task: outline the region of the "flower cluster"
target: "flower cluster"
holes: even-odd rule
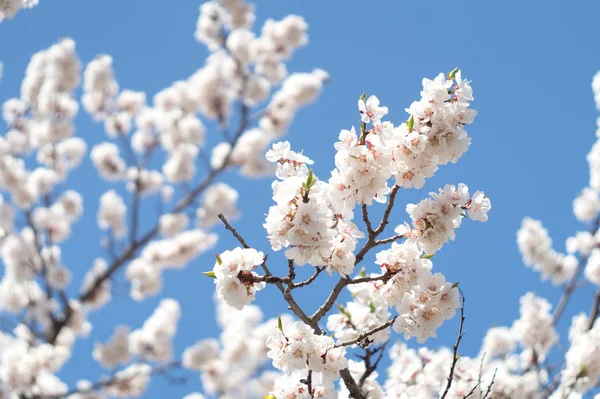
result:
[[[258,275],[252,271],[265,260],[264,254],[253,249],[245,249],[237,247],[233,250],[224,252],[217,256],[217,260],[213,269],[217,293],[218,297],[222,299],[229,305],[238,309],[241,309],[255,299],[255,292],[265,287],[265,282],[258,282],[254,280]]]
[[[520,299],[521,306],[520,311],[521,318],[514,322],[512,329],[516,338],[523,348],[530,349],[535,352],[541,362],[543,361],[550,348],[557,342],[558,336],[553,326],[552,315],[550,314],[551,306],[545,299],[538,297],[532,293],[528,293]]]
[[[218,394],[230,397],[261,397],[272,388],[280,373],[269,370],[260,371],[265,364],[267,350],[266,341],[271,332],[273,326],[277,321],[273,319],[262,322],[262,313],[257,306],[249,305],[240,310],[235,309],[217,298],[216,303],[216,313],[218,317],[218,323],[222,329],[219,339],[208,338],[198,341],[183,352],[183,367],[200,372],[204,392],[209,395],[214,395]],[[283,316],[282,320],[288,320],[288,316]]]
[[[569,337],[570,345],[565,357],[565,368],[561,375],[560,387],[557,392],[568,395],[571,390],[580,394],[584,394],[596,386],[600,377],[600,365],[597,361],[597,357],[600,352],[600,324],[596,323],[592,328],[588,330],[588,322],[585,314],[580,314],[573,317]]]
[[[164,234],[166,230],[165,226],[169,220],[178,217],[172,215],[160,219],[159,228],[167,238],[153,241],[146,246],[138,258],[129,263],[126,270],[126,276],[131,284],[131,297],[137,300],[141,300],[148,296],[157,294],[162,289],[162,272],[167,269],[184,268],[190,261],[214,246],[217,240],[217,235],[198,229],[179,231],[175,228],[170,232],[174,234]]]
[[[432,254],[438,250],[449,240],[455,240],[455,230],[461,225],[465,209],[471,219],[483,222],[487,221],[487,213],[491,208],[491,201],[479,190],[471,198],[467,186],[463,184],[456,186],[446,185],[444,189],[440,189],[438,194],[430,193],[432,198],[423,200],[417,204],[408,204],[406,209],[412,220],[413,229],[408,233],[410,237],[422,244],[425,251]]]
[[[138,358],[149,361],[160,361],[171,360],[173,350],[171,342],[176,332],[177,327],[177,323],[180,317],[180,307],[177,301],[173,299],[163,299],[150,318],[147,319],[141,329],[133,331],[129,336],[129,347],[132,354]]]
[[[406,122],[396,127],[390,122],[381,120],[388,112],[387,107],[380,107],[377,97],[361,98],[358,103],[362,121],[360,136],[353,130],[342,130],[339,137],[340,141],[336,145],[336,170],[332,173],[331,182],[338,192],[337,196],[350,201],[356,201],[370,205],[373,199],[380,202],[385,202],[385,194],[390,191],[386,181],[393,176],[397,186],[408,188],[422,188],[425,179],[433,176],[439,165],[444,165],[450,162],[455,163],[466,151],[471,141],[463,127],[473,121],[476,112],[469,109],[470,103],[473,99],[472,90],[468,81],[462,79],[460,70],[456,69],[447,75],[440,74],[434,80],[424,79],[421,100],[413,103],[407,111],[411,116]],[[371,123],[371,128],[367,130],[367,123]]]
[[[9,0],[3,1],[0,5],[0,23],[4,19],[11,19],[17,14],[19,10],[23,9],[27,9],[31,8],[35,6],[39,3],[39,0]]]
[[[567,255],[561,254],[552,249],[552,241],[541,222],[530,218],[525,218],[522,222],[521,227],[517,234],[517,244],[522,255],[524,264],[531,267],[535,270],[540,272],[543,279],[551,279],[554,284],[561,284],[571,279],[575,272],[577,264],[577,259],[572,255]],[[582,246],[577,243],[587,239],[583,236],[578,236],[578,239],[572,238],[568,247],[571,246],[573,250],[568,252],[582,252],[587,255],[591,249],[585,249],[588,245],[586,244]]]
[[[269,349],[267,356],[272,359],[275,367],[294,379],[300,374],[309,372],[315,377],[313,388],[320,390],[330,390],[333,382],[339,378],[339,371],[347,367],[347,361],[345,357],[345,347],[335,347],[333,338],[327,336],[315,334],[309,326],[299,321],[292,323],[283,323],[280,318],[278,327],[273,327],[271,335],[267,339],[266,344]],[[277,389],[273,393],[276,397],[281,395],[281,391],[284,380],[279,379],[276,388],[280,386],[279,393]]]

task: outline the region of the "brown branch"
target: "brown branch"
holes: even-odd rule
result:
[[[386,270],[386,272],[380,275],[375,276],[371,276],[361,277],[355,278],[347,282],[348,285],[358,284],[362,283],[378,281],[386,281],[393,275],[388,272]]]
[[[391,237],[384,239],[375,241],[374,246],[384,245],[385,244],[392,243],[400,239],[404,238],[404,237],[403,233],[402,235],[395,235]]]
[[[225,228],[231,232],[232,234],[244,248],[249,249],[250,247],[246,242],[242,236],[238,233],[236,229],[231,226],[223,214],[218,214],[218,218],[222,221],[225,226]]]
[[[340,371],[340,375],[346,386],[349,392],[349,396],[354,399],[366,399],[366,395],[364,395],[362,391],[353,378],[349,370],[347,368]]]
[[[336,284],[332,290],[330,294],[323,305],[315,311],[315,313],[309,318],[316,323],[320,321],[323,316],[329,312],[345,286],[347,285],[350,280],[346,277],[341,277]]]
[[[319,266],[321,267],[316,267],[316,271],[315,272],[311,277],[306,280],[297,283],[293,283],[292,285],[292,289],[299,288],[310,284],[325,270],[325,266]]]
[[[288,304],[288,308],[305,323],[311,327],[314,330],[315,334],[323,334],[323,330],[318,326],[318,320],[308,316],[300,307],[292,296],[291,289],[287,289],[294,283],[290,282],[286,288],[281,281],[277,282],[274,282],[275,285],[283,295],[284,299]],[[340,371],[340,374],[350,393],[350,397],[356,399],[365,399],[365,397],[350,374],[349,370],[346,368]],[[242,245],[245,248],[250,248],[244,238],[239,234],[235,228],[231,226],[223,214],[219,214],[218,216],[225,226]],[[273,276],[268,267],[265,260],[261,265],[267,278]],[[343,287],[341,285],[340,292]]]
[[[283,283],[288,284],[290,279],[287,277],[282,278],[277,276],[258,276],[252,275],[248,273],[240,272],[237,277],[240,281],[245,282],[258,283],[263,282],[271,284]]]
[[[369,234],[370,236],[373,232],[373,229],[371,223],[369,219],[367,206],[364,202],[362,205],[362,218],[364,222],[367,229],[367,231]]]
[[[386,209],[379,225],[375,231],[376,236],[383,232],[386,226],[389,222],[389,218],[395,202],[395,199],[400,188],[400,186],[395,185],[392,189],[389,196],[388,201],[388,205]]]
[[[448,394],[452,384],[454,375],[454,371],[459,358],[458,349],[461,341],[465,333],[464,333],[463,329],[465,318],[464,314],[464,310],[465,298],[461,291],[459,290],[461,297],[461,304],[460,311],[461,315],[458,336],[456,342],[453,346],[453,358],[448,377],[447,378],[447,384],[445,390],[439,399],[444,399]]]
[[[365,356],[363,357],[365,365],[365,371],[359,380],[359,386],[362,388],[367,379],[376,371],[379,364],[382,359],[389,341],[387,341],[378,348],[373,349],[371,348],[365,348]],[[379,353],[377,359],[373,362],[371,362],[373,354],[374,355]]]
[[[367,241],[363,247],[356,256],[355,261],[355,267],[363,260],[365,255],[373,248],[374,248],[377,237],[382,233],[389,222],[389,218],[395,202],[395,198],[400,188],[399,186],[394,186],[389,196],[388,203],[378,227],[369,234]],[[324,304],[318,309],[315,312],[311,317],[314,322],[318,323],[324,315],[329,312],[345,286],[349,284],[352,280],[345,276],[342,276],[334,287]]]
[[[321,334],[322,332],[317,323],[313,322],[304,312],[299,306],[293,298],[290,291],[284,287],[283,282],[273,280],[273,284],[277,287],[284,297],[289,306],[289,309],[295,314],[304,322],[313,328],[317,334]],[[241,235],[237,231],[234,227],[231,226],[223,214],[219,214],[218,216],[225,226],[240,243],[244,248],[248,249],[250,247]],[[266,263],[266,258],[261,265],[265,273],[265,278],[268,279],[274,277],[270,271]],[[289,288],[291,283],[287,283]]]
[[[361,345],[361,342],[377,332],[384,330],[391,326],[396,320],[398,316],[396,316],[379,326],[365,332],[359,335],[355,338],[347,341],[336,344],[334,347],[341,347],[350,346],[356,344]]]

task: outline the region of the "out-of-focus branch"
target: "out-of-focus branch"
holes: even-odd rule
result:
[[[159,233],[159,227],[157,223],[139,239],[134,239],[127,247],[120,256],[113,260],[105,272],[98,276],[94,282],[83,292],[78,296],[78,301],[85,302],[94,296],[99,288],[119,270],[122,266],[135,257],[138,251],[152,240]],[[230,148],[222,163],[219,167],[212,169],[204,179],[184,197],[179,201],[171,212],[175,213],[180,212],[188,207],[203,192],[208,188],[221,173],[225,171],[228,166],[234,150],[239,139],[248,126],[248,107],[242,103],[240,112],[241,116],[241,121],[238,129],[234,137],[230,143]],[[72,315],[73,311],[71,307],[67,305],[63,310],[63,316],[53,322],[52,327],[48,332],[48,342],[54,343],[60,332],[68,322]]]
[[[377,246],[395,242],[403,238],[405,238],[404,237],[403,233],[402,235],[398,234],[400,235],[395,235],[386,239],[378,240],[374,243],[374,246]]]
[[[600,311],[600,288],[599,288],[596,293],[594,297],[594,300],[590,314],[587,324],[587,329],[590,330],[592,329]]]
[[[142,375],[142,372],[125,377],[114,376],[109,378],[103,378],[93,384],[85,389],[73,389],[63,394],[55,395],[46,395],[27,397],[29,399],[66,399],[72,395],[89,393],[99,391],[111,387],[111,386],[121,384],[139,376]],[[162,375],[174,370],[182,368],[182,365],[180,361],[175,361],[173,362],[156,366],[150,370],[149,375]],[[173,382],[183,381],[181,380],[171,380]]]
[[[566,306],[570,299],[576,287],[578,280],[582,273],[588,260],[588,256],[582,256],[580,259],[575,272],[572,278],[567,284],[564,289],[558,304],[555,309],[553,316],[553,325],[555,326],[558,322],[564,311]],[[600,227],[600,216],[595,221],[593,226],[590,232],[593,236],[597,233]]]

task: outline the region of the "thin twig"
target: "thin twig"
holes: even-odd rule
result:
[[[194,202],[197,197],[208,188],[219,175],[227,169],[234,150],[239,139],[249,124],[248,115],[249,109],[245,104],[241,104],[241,121],[234,137],[230,143],[230,148],[222,163],[219,167],[212,169],[202,181],[184,197],[178,202],[171,213],[181,212]],[[85,302],[96,295],[97,290],[115,273],[125,264],[136,256],[137,251],[150,242],[159,233],[159,227],[157,223],[156,225],[140,238],[130,243],[120,256],[114,260],[104,273],[100,274],[96,279],[85,291],[81,293],[77,299],[80,302]],[[54,343],[61,331],[73,315],[73,310],[69,304],[63,311],[63,315],[60,319],[52,322],[52,327],[48,333],[48,343]]]
[[[386,272],[380,275],[372,276],[358,277],[351,280],[347,282],[348,285],[359,284],[368,282],[381,281],[385,281],[391,277],[393,275],[386,271]]]
[[[390,243],[395,242],[405,237],[405,235],[403,234],[399,234],[388,238],[380,240],[375,241],[374,246],[377,246],[386,244]]]
[[[292,289],[298,288],[311,284],[321,273],[321,272],[325,270],[325,266],[318,266],[320,267],[316,267],[316,271],[315,272],[311,277],[306,280],[297,283],[293,283],[292,285]]]
[[[304,312],[295,301],[289,291],[283,285],[282,281],[272,281],[284,296],[284,299],[288,302],[290,310],[300,318],[304,322],[313,328],[317,334],[321,334],[322,330],[319,328],[318,324],[313,322]],[[232,234],[244,248],[250,248],[250,247],[241,235],[237,231],[234,227],[231,226],[223,214],[219,214],[218,217],[224,224],[227,230],[229,230]],[[268,267],[265,260],[261,265],[267,278],[271,278],[273,276]]]
[[[593,305],[587,323],[587,329],[590,330],[592,329],[600,311],[600,287],[595,294]]]
[[[492,379],[485,394],[482,399],[486,399],[489,395],[491,392],[492,387],[495,381],[496,375],[498,369],[495,369]]]
[[[369,219],[368,213],[368,209],[366,204],[364,202],[362,205],[362,218],[364,222],[367,229],[367,231],[369,234],[370,236],[373,232],[373,229],[371,223]]]
[[[465,333],[464,334],[463,328],[465,319],[464,312],[465,298],[462,292],[459,290],[461,297],[461,304],[460,311],[461,315],[458,336],[456,342],[453,346],[453,358],[449,374],[447,378],[447,384],[445,390],[439,399],[445,399],[452,385],[454,375],[454,371],[459,358],[458,349],[461,341]]]
[[[398,316],[397,315],[383,324],[359,335],[356,338],[336,344],[334,347],[343,347],[358,344],[359,346],[361,342],[377,332],[384,330],[391,326],[396,320]]]

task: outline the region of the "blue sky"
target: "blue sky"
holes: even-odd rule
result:
[[[556,304],[561,290],[541,282],[536,274],[522,265],[514,238],[523,216],[542,219],[554,239],[556,249],[563,252],[565,238],[582,227],[572,214],[572,200],[587,183],[588,169],[585,157],[594,141],[596,112],[590,85],[593,74],[600,68],[600,52],[594,50],[600,4],[586,2],[581,7],[558,1],[534,2],[510,1],[499,2],[465,1],[461,2],[411,1],[382,2],[305,0],[301,1],[257,1],[257,27],[268,17],[278,19],[292,12],[303,16],[309,24],[310,44],[298,51],[289,65],[289,71],[309,71],[316,67],[327,70],[333,78],[318,101],[300,112],[287,136],[295,149],[301,149],[314,160],[316,173],[326,179],[333,166],[333,145],[340,130],[358,123],[356,101],[361,93],[376,94],[390,110],[390,119],[398,124],[407,118],[403,109],[419,96],[421,80],[460,66],[464,77],[472,80],[478,118],[468,130],[473,139],[469,152],[455,165],[444,166],[422,191],[401,191],[392,222],[399,223],[407,219],[404,204],[417,201],[444,184],[466,183],[472,190],[483,189],[493,202],[489,223],[463,223],[454,241],[433,258],[435,270],[443,272],[450,281],[459,281],[466,296],[467,334],[462,344],[462,353],[475,355],[487,327],[510,324],[518,315],[519,297],[531,289]],[[120,87],[146,91],[150,96],[177,80],[186,78],[205,63],[206,49],[192,38],[201,1],[115,0],[41,0],[39,6],[0,24],[0,58],[4,63],[4,77],[0,84],[0,101],[16,95],[30,56],[64,36],[73,37],[84,64],[100,53],[112,54]],[[184,312],[176,342],[178,352],[197,339],[217,334],[212,308],[212,282],[200,274],[212,266],[213,257],[209,253],[180,271],[166,273],[164,295],[178,298]],[[80,378],[97,379],[100,370],[90,357],[94,339],[107,340],[116,321],[138,327],[156,306],[158,297],[137,304],[121,293],[110,306],[90,316],[95,328],[90,339],[78,341],[76,355],[68,362],[62,375],[68,383]],[[94,223],[98,197],[105,189],[87,160],[85,166],[71,176],[70,183],[85,195],[86,217],[74,227],[74,236],[64,247],[64,261],[79,279],[99,254],[100,235]],[[261,226],[271,201],[270,180],[246,181],[230,175],[224,180],[233,183],[240,192],[243,218],[235,224],[259,250],[269,248]],[[91,144],[104,140],[103,128],[81,111],[77,121],[78,135]],[[186,387],[171,387],[157,379],[145,398],[177,397],[199,386],[195,376]],[[564,333],[573,312],[590,310],[592,287],[584,287],[569,306],[559,329]],[[258,300],[270,317],[284,311],[285,305],[271,286]],[[457,320],[445,324],[431,346],[451,345],[456,338]],[[300,299],[311,311],[327,293],[300,294]],[[237,246],[225,231],[221,236],[216,252]],[[73,284],[70,293],[75,293],[79,284]]]

